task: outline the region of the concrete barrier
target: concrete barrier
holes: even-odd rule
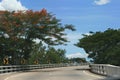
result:
[[[108,76],[115,78],[119,78],[120,80],[120,67],[107,64],[90,64],[91,71],[95,73],[103,75]]]

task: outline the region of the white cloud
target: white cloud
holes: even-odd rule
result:
[[[0,10],[3,10],[1,11],[5,10],[5,8],[1,6],[1,2],[0,4]]]
[[[7,34],[2,35],[6,38],[9,38],[9,35]]]
[[[81,53],[77,52],[79,53],[67,54],[66,57],[71,58],[87,58],[88,54],[84,53]]]
[[[77,42],[77,41],[83,37],[81,34],[82,33],[67,33],[67,37],[66,35],[67,40],[71,42],[73,44]]]
[[[96,0],[93,2],[97,5],[104,5],[109,3],[111,1],[109,0]]]
[[[27,10],[27,8],[22,5],[20,1],[16,0],[2,0],[0,3],[0,10],[4,10],[13,11],[23,10]]]
[[[89,33],[85,33],[84,35],[85,35],[89,36],[93,34]]]
[[[82,39],[84,36],[83,37],[82,33],[75,33],[76,32],[72,33],[66,33],[68,34],[64,37],[66,37],[68,41],[70,41],[71,44],[74,44],[80,40],[78,39]],[[84,34],[88,36],[93,35],[90,33],[83,33]]]

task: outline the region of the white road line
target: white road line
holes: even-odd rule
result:
[[[84,73],[93,77],[100,78],[102,78],[93,74],[90,74],[85,71],[83,71]]]
[[[5,80],[10,80],[8,79],[14,77],[15,76],[11,76],[4,79]]]
[[[17,76],[11,76],[4,79],[5,80],[9,80],[9,78],[12,78]]]
[[[4,79],[5,80],[10,80],[8,79],[13,78],[19,76],[21,74],[17,75],[10,76]]]
[[[3,80],[8,80],[10,78],[6,78]]]

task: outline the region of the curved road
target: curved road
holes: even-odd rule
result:
[[[44,69],[36,70],[29,72],[28,72],[22,73],[24,72],[20,73],[17,73],[13,75],[11,75],[5,78],[4,80],[106,80],[105,77],[93,74],[86,70],[81,69],[79,65],[78,67],[70,67],[58,68],[54,68]]]

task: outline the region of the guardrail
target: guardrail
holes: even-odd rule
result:
[[[4,66],[0,66],[0,74],[12,72],[19,72],[24,71],[22,72],[36,69],[54,68],[61,67],[78,66],[87,65],[91,66],[90,67],[91,71],[95,73],[107,76],[118,78],[120,78],[120,67],[107,64],[91,64],[89,65],[89,63],[85,63],[75,64],[71,63],[73,64],[63,63],[65,64],[46,64],[32,65],[16,65]]]
[[[120,67],[107,64],[90,64],[91,71],[95,73],[103,75],[112,77],[117,78],[119,78],[120,80]]]
[[[32,65],[16,65],[4,66],[0,66],[0,74],[4,73],[15,72],[27,71],[37,69],[51,68],[63,67],[76,66],[89,65],[88,63],[75,64],[71,64],[66,63],[62,64],[46,64]]]

